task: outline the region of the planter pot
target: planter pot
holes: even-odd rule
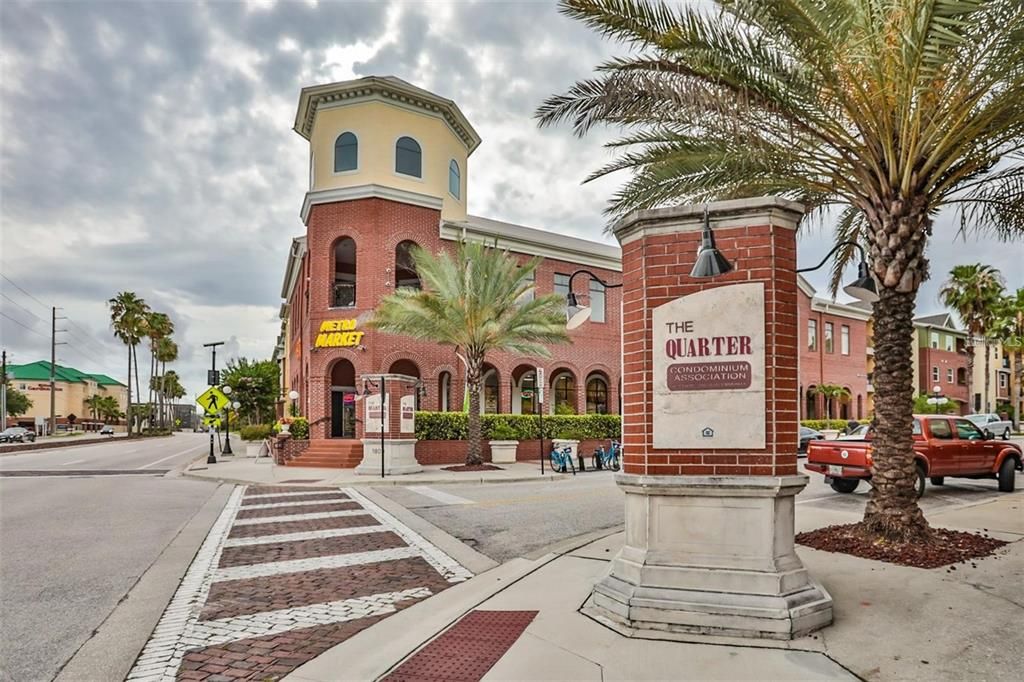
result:
[[[518,441],[514,440],[507,441],[503,440],[493,440],[489,442],[491,450],[491,462],[497,464],[505,463],[506,464],[516,462],[516,456]]]
[[[553,439],[552,442],[554,448],[560,450],[567,446],[570,447],[571,455],[575,463],[577,460],[579,441],[578,440],[564,439]]]
[[[263,446],[263,441],[246,441],[246,457],[251,457],[255,458],[261,456],[266,456],[270,454],[269,452],[261,453]]]
[[[280,433],[289,433],[290,431],[290,424],[285,423],[281,425],[280,429]]]

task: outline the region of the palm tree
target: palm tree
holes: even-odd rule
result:
[[[150,382],[149,402],[154,403],[153,378],[158,370],[157,347],[160,341],[173,333],[174,325],[167,314],[159,312],[150,312],[145,318],[145,333],[150,341]]]
[[[178,357],[178,345],[168,336],[164,336],[155,341],[154,357],[155,361],[160,365],[159,383],[157,388],[158,392],[158,402],[160,406],[160,424],[162,428],[165,424],[165,417],[166,407],[164,400],[166,393],[166,378],[167,373],[166,366],[167,362],[174,362]]]
[[[718,13],[693,3],[679,8],[651,0],[561,0],[561,11],[628,47],[625,55],[598,66],[599,75],[547,100],[537,112],[542,126],[570,120],[581,137],[599,123],[627,132],[609,146],[623,154],[592,174],[591,179],[622,169],[634,172],[606,207],[613,218],[633,210],[673,203],[773,194],[798,200],[822,218],[838,209],[837,241],[853,240],[867,245],[870,268],[878,281],[880,299],[875,305],[876,390],[873,487],[861,529],[867,536],[896,541],[929,541],[934,537],[916,502],[912,442],[913,368],[911,358],[912,320],[918,288],[928,275],[926,248],[937,210],[950,206],[964,229],[991,231],[1002,237],[1018,236],[1024,228],[1024,97],[1024,4],[1016,0],[785,0],[717,0]],[[832,275],[835,286],[854,250],[844,246]]]
[[[957,313],[968,332],[966,345],[967,365],[967,383],[969,400],[974,401],[974,378],[975,346],[979,338],[983,339],[985,350],[985,369],[984,398],[982,411],[989,412],[990,376],[990,334],[995,317],[994,312],[1004,288],[1004,281],[1000,272],[991,266],[981,264],[955,265],[939,292],[940,302]]]
[[[98,419],[100,406],[102,405],[103,396],[99,394],[93,394],[93,395],[85,399],[84,402],[85,407],[89,409],[94,420]]]
[[[519,300],[533,285],[532,276],[540,259],[534,259],[522,266],[506,252],[477,243],[462,242],[454,254],[443,251],[434,256],[420,248],[414,250],[413,259],[424,289],[399,288],[381,300],[369,325],[388,333],[399,334],[452,346],[464,365],[469,396],[467,465],[480,464],[482,452],[480,401],[483,364],[488,353],[506,351],[532,356],[550,357],[546,344],[567,342],[564,298],[554,294],[536,297],[530,301]]]
[[[839,385],[829,384],[823,384],[816,387],[815,392],[823,396],[826,401],[826,419],[834,419],[834,404],[838,401],[844,401],[849,399],[851,395],[849,389]]]
[[[997,335],[1003,346],[1004,350],[1012,355],[1014,371],[1010,392],[1015,424],[1018,431],[1022,429],[1020,412],[1021,404],[1021,391],[1024,384],[1024,288],[1019,288],[1014,294],[1003,297],[999,303],[996,310],[997,320],[996,327]]]
[[[134,357],[134,350],[144,334],[144,320],[149,311],[149,306],[133,292],[125,291],[119,293],[108,301],[108,306],[111,311],[111,322],[114,333],[128,348],[128,387],[127,392],[128,406],[130,415],[132,400],[131,382],[133,359],[136,369],[136,394],[140,393],[138,387],[137,358]],[[131,434],[131,419],[128,423],[128,433]],[[141,421],[138,428],[141,434]]]

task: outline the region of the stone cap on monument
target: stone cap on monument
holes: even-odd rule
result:
[[[689,204],[632,211],[614,224],[612,232],[622,244],[647,236],[670,233],[697,231],[703,229],[703,219],[705,208],[714,220],[712,227],[716,229],[760,224],[780,226],[795,230],[805,212],[805,206],[798,202],[774,196],[734,199],[696,204]]]

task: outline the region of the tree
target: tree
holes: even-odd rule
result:
[[[881,299],[874,305],[876,353],[874,467],[872,490],[860,531],[868,537],[890,541],[932,542],[934,537],[917,503],[912,443],[913,369],[911,357],[912,319],[919,285],[929,276],[926,249],[937,211],[948,206],[963,230],[989,231],[1008,239],[1024,230],[1024,135],[1024,35],[1024,4],[1016,0],[785,0],[719,0],[717,13],[695,3],[679,8],[650,0],[562,0],[560,11],[627,45],[628,53],[598,66],[598,77],[577,83],[566,94],[550,97],[536,112],[543,126],[569,120],[581,136],[600,123],[626,132],[609,146],[622,152],[617,159],[592,173],[591,180],[622,169],[634,172],[606,207],[610,217],[664,204],[774,194],[800,201],[819,218],[838,212],[835,239],[865,243]],[[844,246],[833,270],[833,289],[855,250]]]
[[[464,364],[469,395],[467,465],[480,464],[482,452],[480,401],[483,364],[488,353],[506,351],[532,356],[549,357],[551,352],[543,344],[567,342],[565,300],[556,294],[535,297],[528,302],[519,299],[533,287],[533,275],[540,259],[534,259],[522,266],[506,252],[477,242],[462,242],[454,254],[444,251],[434,255],[420,248],[413,249],[413,259],[424,289],[399,288],[380,301],[370,326],[386,332],[427,340],[454,347],[456,354]]]
[[[1012,355],[1014,371],[1010,394],[1014,421],[1018,431],[1022,429],[1021,422],[1021,391],[1024,384],[1024,288],[1018,288],[1014,295],[1003,296],[996,308],[997,321],[995,327],[997,336],[1006,352]]]
[[[88,408],[94,420],[98,419],[99,411],[104,397],[99,394],[94,394],[83,401],[86,408]]]
[[[117,421],[126,415],[121,411],[119,406],[115,397],[111,396],[102,396],[98,406],[98,416],[105,421]]]
[[[973,379],[974,375],[975,347],[978,339],[982,338],[985,348],[985,379],[982,411],[989,412],[990,378],[990,335],[995,318],[994,312],[1004,288],[1004,281],[1000,272],[992,266],[976,264],[954,266],[939,293],[940,302],[956,312],[968,332],[966,346],[968,395],[973,407],[974,393]]]
[[[152,380],[159,368],[159,362],[156,357],[159,344],[173,333],[174,325],[167,314],[153,311],[147,314],[144,319],[144,331],[150,342],[150,380],[149,401],[154,403],[154,394],[158,393],[158,388],[154,387]]]
[[[160,407],[160,424],[162,428],[165,424],[166,408],[165,401],[167,390],[165,383],[165,378],[168,373],[166,367],[167,362],[174,362],[178,357],[178,345],[168,336],[164,336],[155,341],[154,355],[154,359],[160,367],[160,381],[156,388]]]
[[[261,424],[265,415],[268,419],[274,412],[275,404],[279,394],[279,368],[273,360],[251,360],[244,357],[229,361],[222,375],[222,382],[232,387],[231,399],[240,403],[240,411],[247,424]]]
[[[831,419],[835,418],[833,407],[837,401],[842,401],[849,400],[851,393],[848,389],[839,385],[829,384],[821,384],[815,388],[815,392],[825,397],[826,405],[826,418]]]
[[[919,394],[914,401],[914,413],[919,414],[927,414],[931,413],[938,414],[950,414],[958,411],[957,403],[951,399],[942,404],[930,404],[928,401],[935,396],[927,394]]]
[[[7,416],[17,417],[27,413],[33,405],[32,401],[26,394],[19,391],[8,384],[7,388],[6,403]]]
[[[136,393],[138,399],[138,371],[137,360],[134,356],[135,347],[140,342],[145,330],[145,318],[150,310],[148,305],[133,292],[125,291],[119,293],[107,302],[111,312],[111,322],[114,333],[128,348],[128,381],[127,396],[128,406],[132,405],[131,380],[133,361],[136,369]],[[132,425],[131,419],[128,424],[128,432],[131,433]],[[137,430],[141,435],[141,421]]]

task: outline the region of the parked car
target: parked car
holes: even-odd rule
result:
[[[939,415],[913,415],[913,447],[918,480],[917,491],[919,496],[924,493],[926,477],[934,485],[943,485],[946,477],[960,477],[974,479],[997,479],[1000,492],[1011,492],[1015,489],[1015,471],[1024,471],[1024,458],[1021,447],[1014,443],[999,442],[965,418]],[[823,475],[834,490],[841,493],[852,493],[862,480],[870,480],[872,464],[872,442],[870,432],[864,440],[830,441],[810,441],[805,469]]]
[[[991,413],[967,414],[965,418],[969,420],[979,427],[983,432],[986,428],[993,434],[1000,437],[1004,440],[1008,440],[1013,429],[1013,422],[1001,419],[997,414]]]
[[[0,443],[21,442],[34,442],[36,438],[36,434],[32,431],[23,427],[9,427],[0,433]]]
[[[109,425],[104,425],[99,431],[99,435],[107,435],[114,436],[114,428]]]
[[[867,435],[870,428],[870,424],[862,424],[853,430],[836,438],[838,440],[863,440]]]
[[[813,440],[820,440],[824,439],[824,435],[818,431],[810,428],[801,426],[798,450],[798,454],[805,454],[807,451],[808,443]]]

